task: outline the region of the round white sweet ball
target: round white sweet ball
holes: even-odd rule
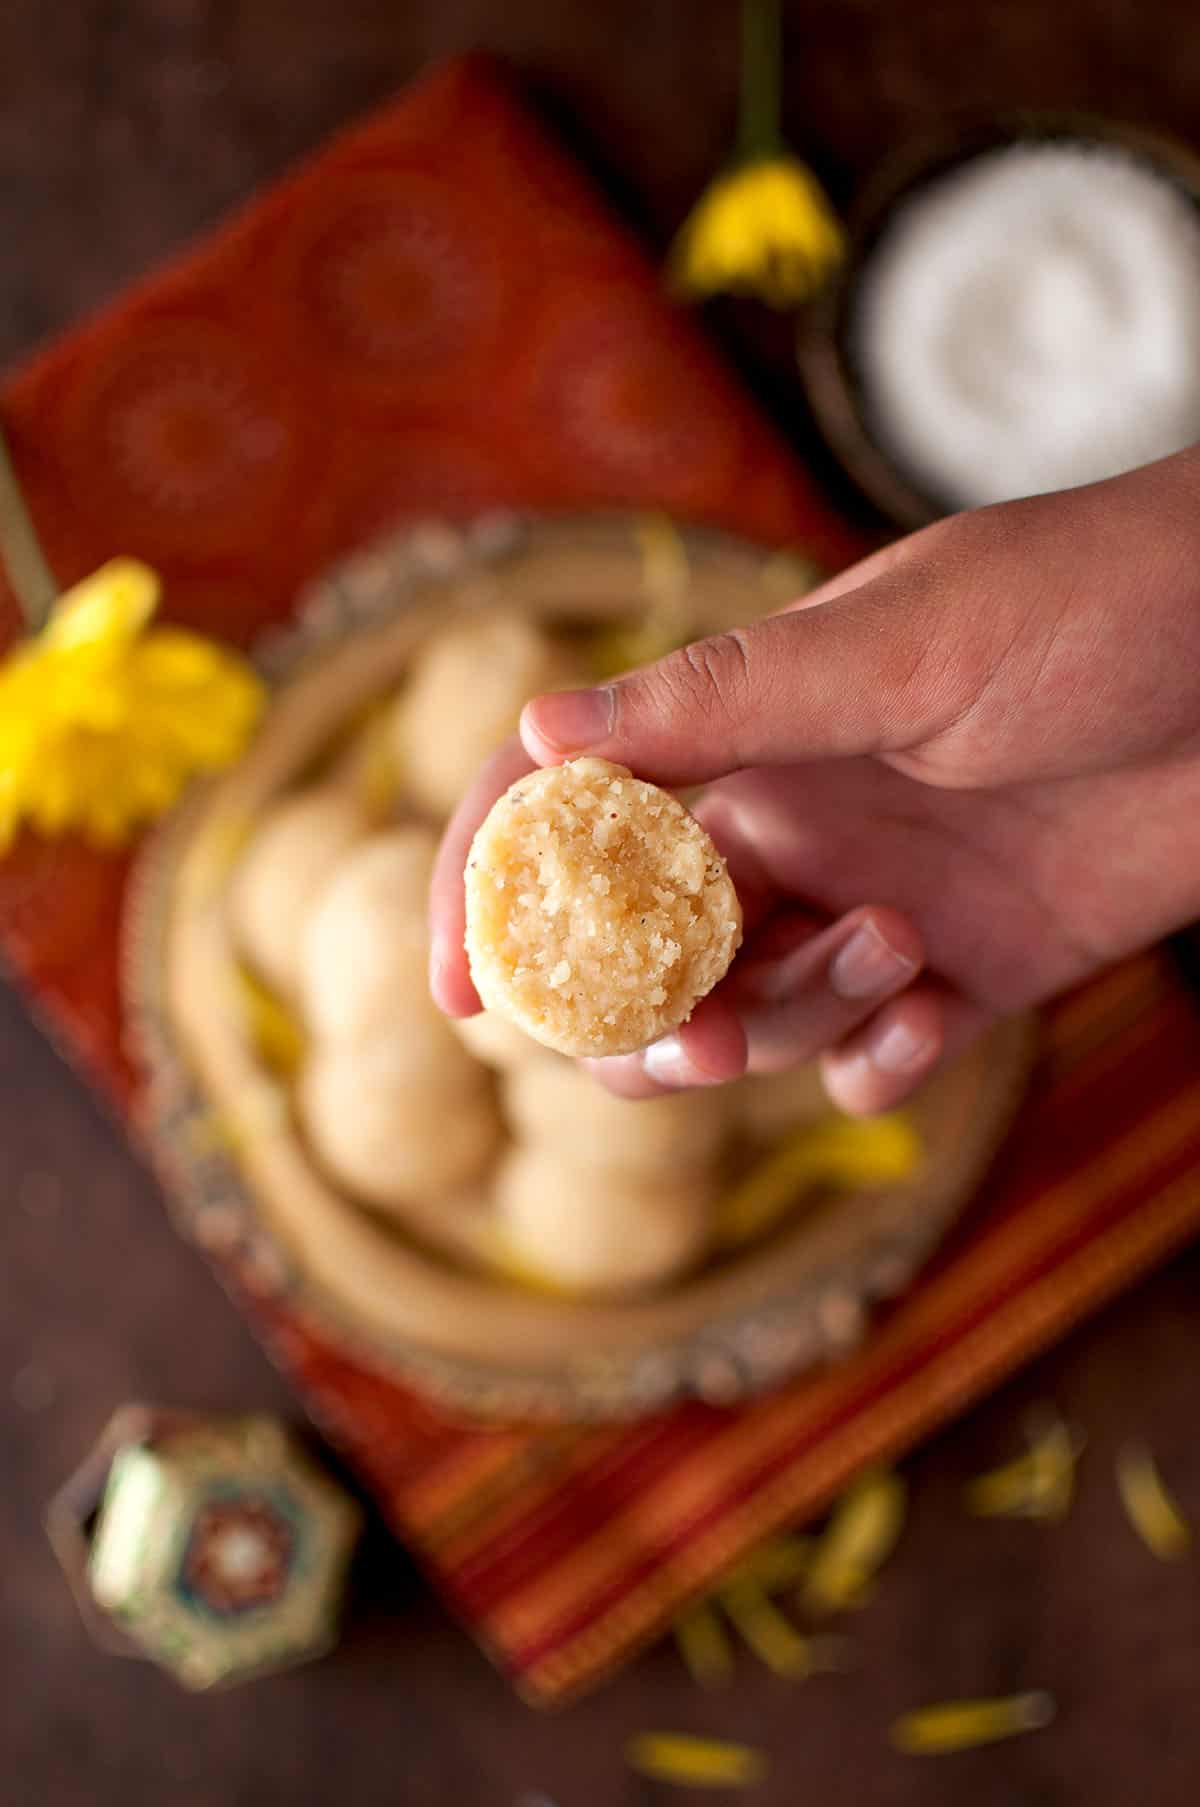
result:
[[[428,640],[413,662],[407,686],[398,700],[395,717],[395,748],[401,783],[417,803],[435,817],[451,814],[485,760],[515,732],[522,707],[533,696],[581,681],[582,673],[570,653],[524,616],[500,610],[488,610],[454,623]]]
[[[626,1175],[660,1176],[703,1167],[714,1159],[730,1122],[725,1090],[669,1093],[636,1102],[611,1094],[586,1072],[571,1062],[549,1058],[521,1065],[505,1079],[502,1102],[511,1128],[523,1140],[573,1161],[607,1167]]]
[[[499,797],[473,836],[465,870],[466,942],[471,974],[482,1003],[562,1054],[604,1056],[633,1052],[679,1026],[725,974],[742,939],[742,912],[724,860],[701,825],[674,797],[612,762],[588,756],[527,774]]]
[[[652,1180],[569,1161],[545,1147],[515,1144],[498,1165],[493,1194],[501,1226],[518,1261],[547,1280],[568,1290],[598,1295],[622,1295],[660,1285],[696,1261],[704,1251],[711,1226],[713,1191],[712,1177],[698,1171]]]
[[[367,825],[358,802],[350,792],[324,784],[284,799],[265,813],[256,826],[234,872],[229,893],[230,923],[237,947],[261,977],[280,992],[291,995],[298,981],[301,938],[310,908],[336,865],[366,830]]]
[[[390,1024],[419,1010],[432,1010],[427,977],[427,893],[435,851],[434,835],[424,827],[408,825],[372,835],[355,846],[334,869],[309,912],[300,944],[300,1001],[311,1033],[324,1040],[355,1041],[387,1029]]]
[[[319,1046],[313,1052],[299,1080],[296,1096],[298,1116],[314,1154],[333,1180],[362,1201],[385,1210],[401,1206],[409,1199],[430,1199],[449,1195],[477,1178],[497,1148],[501,1134],[498,1114],[483,1075],[450,1034],[439,1044],[437,1019],[431,1016],[397,1031],[360,1044]]]

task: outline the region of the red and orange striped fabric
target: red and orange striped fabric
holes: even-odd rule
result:
[[[66,583],[117,551],[141,555],[163,570],[173,616],[243,642],[286,614],[304,581],[388,521],[496,506],[653,505],[842,562],[856,551],[698,337],[659,297],[657,279],[577,174],[542,138],[486,64],[454,63],[318,157],[195,253],[33,361],[7,383],[0,408],[49,556]],[[820,1507],[862,1463],[904,1450],[1200,1228],[1200,1019],[1162,954],[1130,963],[1055,1007],[1032,1099],[968,1223],[852,1362],[735,1412],[690,1406],[631,1428],[484,1429],[450,1421],[262,1299],[245,1302],[311,1411],[348,1453],[454,1608],[529,1698],[546,1703],[588,1686],[666,1624],[756,1540]],[[62,1045],[123,1110],[134,1102],[137,1080],[123,1050],[116,961],[126,862],[27,838],[0,867],[0,945]],[[0,588],[0,632],[16,632],[16,610]]]

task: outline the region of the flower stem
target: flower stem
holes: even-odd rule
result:
[[[16,475],[2,430],[0,430],[0,561],[30,633],[38,631],[45,623],[58,594],[59,587],[45,557]]]
[[[781,23],[780,0],[742,0],[739,126],[739,155],[745,162],[775,155],[782,147],[780,120],[782,71],[781,62]]]

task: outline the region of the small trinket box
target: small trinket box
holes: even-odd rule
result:
[[[265,1416],[219,1419],[128,1408],[117,1414],[95,1450],[50,1506],[48,1530],[90,1627],[107,1647],[151,1659],[190,1689],[226,1685],[310,1659],[331,1646],[361,1512],[343,1491],[317,1469],[280,1424]]]

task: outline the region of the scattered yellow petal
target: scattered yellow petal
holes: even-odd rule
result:
[[[353,791],[371,819],[385,819],[394,810],[400,791],[400,776],[397,759],[396,737],[393,731],[393,705],[371,705],[360,714],[346,743],[334,760],[331,776],[335,782],[342,781]]]
[[[641,621],[599,630],[587,640],[586,655],[589,672],[596,681],[603,681],[659,660],[687,643],[692,636],[687,626],[674,631],[648,613]]]
[[[812,1610],[826,1613],[862,1603],[867,1585],[896,1545],[904,1522],[906,1493],[903,1481],[893,1471],[871,1470],[860,1477],[837,1504],[817,1548],[803,1591],[804,1603]]]
[[[819,288],[844,254],[844,237],[839,223],[812,172],[795,158],[782,154],[741,164],[711,182],[681,228],[671,253],[670,275],[673,286],[686,297],[704,297],[723,292],[750,294],[777,306],[792,306],[803,301]]]
[[[822,572],[813,559],[804,553],[790,549],[784,549],[766,559],[759,571],[759,581],[774,606],[781,605],[805,595],[819,584],[822,578]]]
[[[695,626],[688,600],[689,568],[686,547],[676,527],[663,516],[642,516],[635,529],[642,565],[642,586],[647,602],[640,619],[599,630],[589,640],[589,660],[594,676],[602,680],[657,660],[689,642]]]
[[[699,1604],[683,1615],[672,1628],[680,1654],[694,1681],[706,1688],[721,1687],[732,1677],[733,1659],[728,1637],[711,1605],[705,1602]]]
[[[235,1140],[232,1127],[228,1119],[212,1110],[191,1116],[182,1127],[182,1138],[193,1155],[202,1156],[216,1152],[225,1153],[231,1152]]]
[[[727,1578],[727,1584],[750,1581],[770,1595],[797,1582],[809,1571],[817,1543],[809,1537],[783,1536],[761,1546],[742,1561]]]
[[[626,1756],[630,1766],[642,1774],[655,1780],[687,1786],[731,1787],[751,1785],[761,1780],[767,1772],[763,1754],[745,1745],[683,1734],[650,1732],[638,1735],[627,1745]]]
[[[286,1123],[288,1115],[287,1097],[280,1087],[264,1080],[260,1085],[248,1089],[239,1100],[236,1114],[211,1110],[192,1117],[186,1124],[184,1133],[193,1153],[200,1156],[216,1153],[236,1155],[261,1137],[277,1133]]]
[[[965,1497],[968,1509],[979,1516],[1016,1517],[1060,1523],[1066,1517],[1073,1499],[1077,1461],[1083,1449],[1083,1437],[1055,1415],[1030,1428],[1030,1447],[1024,1454],[975,1479],[967,1487]]]
[[[718,1245],[734,1245],[766,1230],[806,1193],[821,1185],[882,1184],[905,1176],[919,1157],[919,1146],[907,1120],[895,1116],[860,1123],[833,1119],[798,1130],[747,1173],[718,1206],[716,1237]]]
[[[1044,1691],[1033,1691],[1004,1698],[956,1701],[927,1706],[901,1716],[893,1723],[890,1734],[893,1745],[908,1755],[941,1754],[977,1747],[1044,1727],[1052,1721],[1055,1711],[1054,1699]]]
[[[120,845],[142,823],[164,813],[193,774],[221,769],[239,756],[258,718],[265,694],[258,678],[240,657],[212,642],[176,629],[146,630],[160,593],[156,574],[133,560],[114,560],[59,598],[42,633],[18,643],[0,665],[0,852],[24,823],[47,836],[77,829],[101,845]]]
[[[303,1061],[306,1043],[302,1027],[297,1017],[276,995],[245,968],[239,967],[236,972],[238,1007],[255,1050],[271,1071],[285,1077],[294,1076]]]
[[[894,1184],[909,1176],[921,1161],[921,1141],[910,1119],[899,1113],[867,1120],[832,1117],[799,1129],[751,1169],[717,1205],[715,1239],[717,1247],[732,1247],[764,1232],[807,1193],[819,1187],[846,1189]]]
[[[481,1251],[495,1273],[512,1284],[547,1297],[568,1298],[572,1296],[572,1288],[546,1274],[522,1252],[516,1251],[500,1224],[492,1224],[486,1234],[485,1245]]]
[[[678,529],[668,516],[656,514],[638,516],[634,529],[642,565],[642,580],[644,591],[653,603],[676,610],[680,609],[686,596],[689,580],[689,564],[686,546]]]
[[[1164,1561],[1178,1560],[1187,1552],[1191,1539],[1190,1528],[1180,1509],[1167,1490],[1151,1454],[1142,1444],[1128,1444],[1121,1449],[1117,1458],[1117,1480],[1121,1499],[1131,1523],[1150,1551]]]
[[[252,827],[250,819],[223,815],[202,828],[191,844],[181,870],[181,889],[188,902],[198,908],[217,901],[250,836]]]
[[[1085,1441],[1063,1421],[1052,1417],[1032,1431],[1031,1458],[1032,1480],[1029,1516],[1060,1523],[1068,1515],[1074,1496],[1076,1465]]]
[[[84,646],[133,640],[148,623],[157,609],[161,588],[157,575],[148,567],[133,559],[121,558],[111,560],[59,597],[41,637],[47,646],[61,651]]]
[[[793,1680],[805,1680],[815,1674],[845,1668],[848,1648],[845,1640],[809,1637],[799,1632],[769,1598],[762,1587],[746,1578],[726,1584],[720,1591],[721,1601],[731,1621],[749,1648],[775,1674]]]

